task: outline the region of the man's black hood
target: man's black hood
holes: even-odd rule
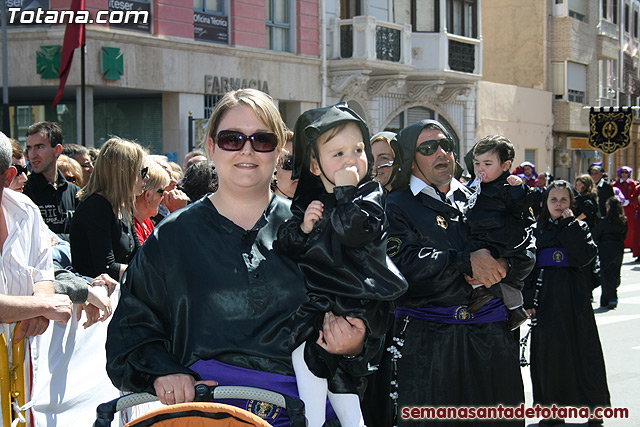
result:
[[[419,136],[423,129],[429,125],[432,125],[440,129],[445,136],[455,141],[445,127],[440,122],[433,120],[427,119],[415,123],[402,129],[396,136],[399,149],[396,155],[396,160],[400,165],[400,169],[398,177],[394,182],[394,188],[403,189],[408,188],[411,174],[412,165],[415,159],[416,151],[416,145]],[[460,165],[456,161],[456,166],[454,172],[456,178],[460,176],[462,172]]]

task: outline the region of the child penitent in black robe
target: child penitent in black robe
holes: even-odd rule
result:
[[[305,278],[308,301],[300,306],[296,314],[290,341],[292,351],[304,344],[304,362],[314,375],[328,380],[329,397],[341,421],[341,415],[332,399],[332,393],[362,394],[365,384],[362,376],[368,374],[368,365],[381,357],[384,336],[392,324],[395,310],[394,301],[406,291],[408,285],[399,271],[386,254],[386,218],[383,187],[371,178],[372,159],[368,129],[364,121],[344,104],[306,111],[297,121],[294,132],[293,163],[293,179],[300,177],[292,205],[292,217],[280,227],[275,248],[290,257],[297,263]],[[327,192],[319,179],[310,173],[310,160],[312,156],[319,161],[317,139],[331,129],[350,122],[356,124],[362,133],[368,162],[367,174],[357,186],[336,186],[333,194]],[[365,346],[361,354],[352,359],[329,354],[316,343],[326,312],[332,312],[338,316],[350,316],[362,319],[367,327]],[[315,224],[311,233],[306,234],[300,229],[307,207],[312,200],[320,200],[324,206],[322,218]]]
[[[524,288],[525,307],[536,309],[537,325],[532,328],[531,353],[531,373],[534,403],[544,406],[558,405],[595,408],[610,406],[610,396],[607,384],[604,360],[595,319],[590,301],[591,281],[587,279],[590,264],[597,255],[597,249],[586,224],[571,217],[534,225],[537,245],[537,263]],[[550,250],[551,261],[559,266],[544,266],[543,250]],[[534,304],[536,289],[538,293]]]

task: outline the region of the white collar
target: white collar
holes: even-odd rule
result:
[[[409,186],[414,196],[421,192],[439,201],[443,201],[442,200],[433,187],[422,180],[411,174]],[[446,198],[450,200],[453,205],[455,205],[455,201],[453,195],[455,191],[459,189],[464,188],[464,185],[454,178],[452,178],[450,184],[450,189],[446,194]]]

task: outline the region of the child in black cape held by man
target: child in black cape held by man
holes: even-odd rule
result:
[[[406,291],[407,283],[386,254],[386,219],[383,187],[371,178],[372,160],[368,127],[361,118],[344,104],[307,111],[298,118],[294,131],[293,164],[293,179],[300,178],[292,206],[293,217],[280,227],[275,247],[296,261],[305,277],[308,299],[297,311],[291,337],[292,358],[300,395],[304,402],[309,426],[321,426],[324,422],[327,395],[343,427],[364,426],[359,397],[365,385],[363,378],[381,354],[384,335],[392,324],[395,308],[394,301]],[[363,319],[367,329],[367,335],[362,353],[352,356],[336,356],[324,351],[321,328],[324,317],[332,315]]]

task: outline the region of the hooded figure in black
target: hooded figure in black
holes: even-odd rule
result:
[[[280,227],[275,248],[295,260],[305,277],[308,299],[297,311],[290,341],[300,396],[304,400],[310,427],[324,423],[324,406],[327,384],[331,403],[343,426],[362,425],[358,394],[363,392],[369,362],[380,357],[384,335],[392,324],[395,306],[393,302],[407,290],[407,283],[386,254],[386,218],[384,206],[384,191],[379,183],[371,179],[372,158],[367,127],[363,120],[345,104],[307,111],[298,118],[294,131],[293,164],[292,179],[300,178],[291,208],[293,216]],[[318,343],[322,340],[321,326],[326,313],[361,318],[368,329],[363,353],[352,358],[338,357],[328,353]]]
[[[464,275],[492,285],[500,281],[492,279],[506,272],[505,279],[518,273],[513,269],[506,269],[493,258],[486,249],[474,250],[469,243],[469,229],[465,215],[470,190],[456,179],[455,143],[443,125],[434,120],[424,120],[404,128],[397,136],[400,147],[401,171],[396,182],[398,190],[389,193],[387,207],[389,226],[386,250],[409,284],[409,289],[397,302],[395,327],[397,343],[383,361],[392,365],[396,373],[392,388],[398,425],[422,426],[427,425],[501,426],[506,425],[524,425],[524,420],[506,420],[412,419],[411,407],[473,407],[501,405],[515,407],[524,402],[524,391],[519,367],[518,344],[506,326],[507,310],[500,298],[495,298],[474,314],[468,313],[467,306],[472,288]],[[500,297],[500,286],[492,286],[490,290]],[[390,403],[385,401],[366,403],[383,406]],[[394,425],[385,419],[381,425]]]

